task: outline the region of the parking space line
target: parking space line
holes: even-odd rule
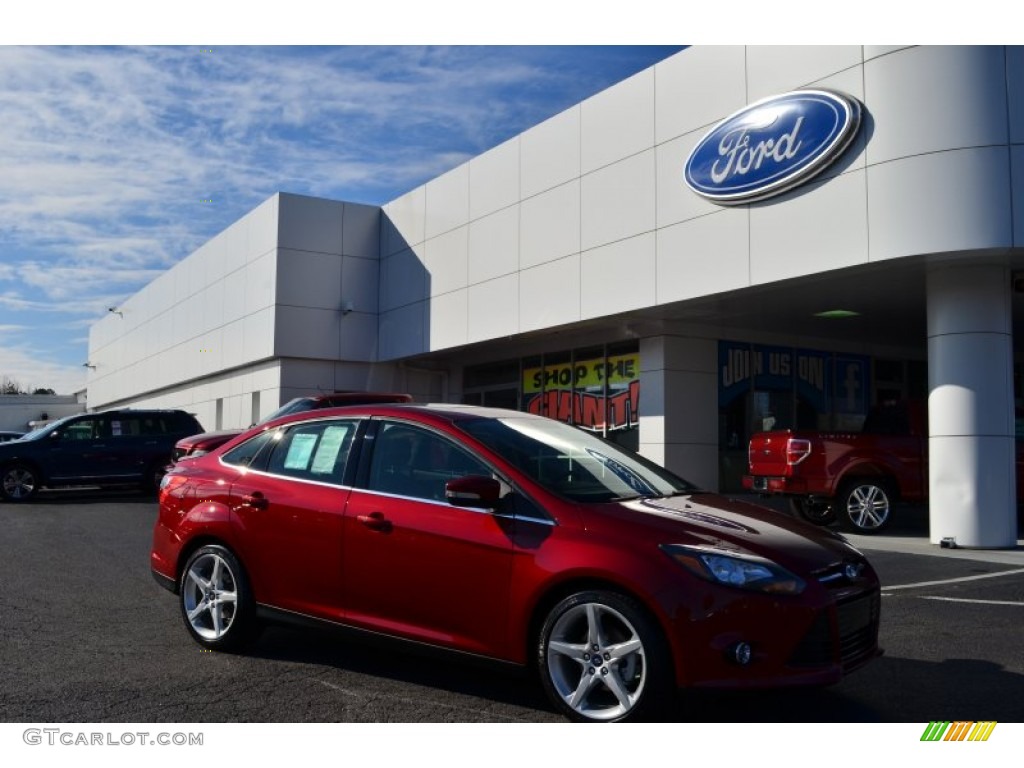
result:
[[[1011,605],[1024,607],[1024,601],[1006,601],[978,599],[958,598],[939,596],[913,596],[919,599],[929,600],[990,605]]]
[[[1024,574],[1024,569],[1015,569],[992,573],[961,577],[950,579],[915,583],[902,585],[890,586],[883,586],[882,591],[886,592],[897,590],[946,585],[1013,575]]]

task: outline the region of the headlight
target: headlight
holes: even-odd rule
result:
[[[729,586],[772,594],[801,594],[806,585],[804,581],[773,561],[753,555],[725,551],[709,547],[695,547],[680,545],[661,545],[662,551],[693,574],[708,581]]]

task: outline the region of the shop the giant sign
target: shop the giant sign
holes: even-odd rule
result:
[[[630,354],[527,369],[523,370],[523,391],[526,410],[573,424],[589,430],[602,431],[606,421],[610,430],[627,429],[637,425],[640,387],[639,376],[639,354]]]
[[[708,132],[690,154],[685,167],[685,181],[694,192],[712,201],[723,204],[747,203],[777,195],[807,181],[825,168],[843,152],[856,134],[860,124],[861,111],[859,103],[853,98],[837,92],[819,89],[795,91],[759,101],[731,115]]]

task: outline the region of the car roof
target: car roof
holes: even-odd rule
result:
[[[414,416],[425,422],[451,422],[475,419],[521,418],[532,419],[543,419],[543,417],[521,411],[481,406],[443,403],[413,404],[388,403],[335,407],[303,412],[284,416],[262,425],[264,427],[274,427],[295,422],[325,419],[334,416],[357,416],[402,417]]]

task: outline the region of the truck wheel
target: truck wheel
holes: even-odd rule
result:
[[[892,492],[888,484],[884,480],[862,479],[847,482],[843,485],[837,499],[838,509],[843,525],[853,532],[863,534],[877,534],[890,523],[892,508]]]
[[[794,515],[815,525],[824,526],[831,524],[837,519],[833,503],[827,500],[798,497],[791,497],[790,502],[790,509]]]

